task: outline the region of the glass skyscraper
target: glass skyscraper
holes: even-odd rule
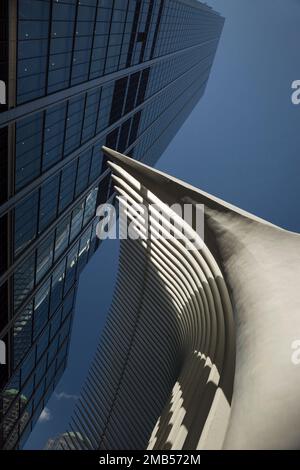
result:
[[[109,169],[100,148],[105,145],[150,164],[154,164],[204,92],[224,23],[223,18],[206,5],[194,0],[2,0],[0,4],[0,93],[0,140],[0,340],[6,344],[7,362],[1,366],[1,403],[0,448],[21,448],[63,373],[66,366],[76,291],[79,274],[99,245],[96,235],[96,209],[99,204],[114,199]]]

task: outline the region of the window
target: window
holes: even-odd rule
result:
[[[54,271],[52,277],[51,291],[50,312],[50,317],[56,309],[57,309],[60,304],[62,299],[63,293],[65,274],[65,266],[66,262],[64,259]]]
[[[63,305],[63,312],[62,321],[64,321],[66,317],[70,314],[74,305],[75,297],[75,289],[73,288],[64,300]]]
[[[54,359],[57,353],[58,347],[58,338],[55,338],[51,343],[49,347],[48,353],[47,376],[47,387],[53,381],[55,373],[55,361],[53,362]]]
[[[101,2],[100,7],[98,10],[97,19],[95,27],[95,36],[93,48],[91,70],[91,78],[103,75],[106,55],[106,51],[109,37],[109,33],[113,2],[106,0]]]
[[[40,193],[40,201],[39,224],[39,233],[49,226],[49,224],[55,220],[57,213],[58,200],[59,186],[59,176],[57,175],[42,185]]]
[[[65,321],[62,327],[61,326],[59,342],[59,347],[63,347],[62,348],[60,352],[61,359],[66,355],[67,345],[68,347],[66,339],[68,338],[70,332],[71,322],[71,316],[69,316]],[[62,344],[65,343],[64,345]]]
[[[76,176],[77,165],[77,161],[76,161],[64,168],[61,175],[61,187],[59,199],[59,214],[73,201],[74,195]]]
[[[59,105],[52,108],[49,108],[46,112],[44,130],[44,141],[43,164],[43,170],[46,170],[62,159],[63,144],[64,136],[64,132],[66,116],[66,103],[64,103]]]
[[[50,51],[49,64],[48,89],[48,94],[65,88],[69,86],[70,76],[70,71],[72,55],[74,28],[74,24],[76,9],[76,1],[72,2],[53,2],[52,7],[52,25]]]
[[[99,89],[95,91],[88,92],[85,107],[85,111],[83,127],[82,134],[82,142],[85,142],[95,136],[96,129],[96,125],[100,98],[101,89]]]
[[[67,356],[68,345],[68,341],[65,342],[65,343],[62,347],[58,354],[57,358],[57,362],[59,369],[62,364],[65,364],[65,360]],[[67,338],[69,334],[69,329],[68,329],[65,337],[64,340],[66,339],[67,341]]]
[[[61,307],[55,314],[51,321],[50,340],[51,342],[58,332],[61,323],[62,309]]]
[[[19,445],[19,449],[22,449],[26,442],[31,432],[31,425],[30,421],[28,424],[29,419],[30,420],[32,408],[32,404],[30,404],[27,408],[24,413],[24,422],[21,418],[20,427],[20,432],[22,432],[22,435],[20,439]]]
[[[43,2],[36,0],[19,0],[18,5],[18,58],[18,71],[17,90],[18,104],[37,98],[45,94],[46,71],[47,63],[47,49],[49,29],[49,24],[50,4],[49,0],[43,0]]]
[[[46,324],[48,320],[49,299],[50,289],[50,281],[47,281],[38,292],[35,297],[34,302],[34,318],[33,333],[34,341],[42,330]]]
[[[15,257],[22,251],[35,239],[37,230],[37,224],[38,196],[38,192],[36,191],[29,196],[23,200],[16,206],[15,211]]]
[[[34,285],[34,280],[35,262],[34,255],[31,255],[19,266],[15,269],[13,280],[14,278],[14,305],[15,309],[19,308],[22,303],[27,297],[33,289]]]
[[[35,386],[36,386],[41,383],[42,380],[44,383],[43,377],[45,376],[46,368],[46,361],[44,357],[41,362],[38,365],[35,371]],[[49,330],[46,331],[47,335],[42,335],[43,342],[39,342],[40,350],[40,358],[42,354],[46,349],[48,344],[48,340]],[[38,362],[38,357],[37,360]]]
[[[139,88],[140,72],[136,72],[130,76],[130,79],[127,94],[125,109],[125,114],[129,113],[134,107],[136,99],[138,88]]]
[[[131,146],[137,138],[139,127],[141,116],[141,112],[137,112],[134,116],[132,122],[131,130],[129,139],[128,144],[128,146]]]
[[[103,144],[103,142],[100,143],[94,146],[90,172],[89,177],[89,184],[96,180],[101,173],[103,160],[103,154],[101,150],[101,148]]]
[[[21,393],[21,397],[20,401],[21,413],[26,406],[26,405],[32,396],[34,388],[33,385],[33,379],[34,378],[30,379],[22,389]],[[28,410],[28,408],[25,409]]]
[[[53,234],[48,238],[41,244],[39,246],[37,250],[37,258],[36,279],[36,283],[39,283],[43,276],[48,272],[52,265],[53,259],[54,236]]]
[[[45,388],[45,381],[42,381],[38,387],[35,391],[33,405],[34,405],[33,424],[37,421],[44,407],[42,399],[44,394]]]
[[[67,155],[71,153],[75,149],[79,147],[81,142],[81,134],[82,124],[84,113],[85,95],[81,95],[78,97],[72,98],[69,102],[68,109],[67,122],[65,143],[64,154]]]
[[[16,168],[15,172],[16,186],[16,191],[20,190],[20,189],[40,175],[41,159],[41,153],[43,133],[43,116],[42,112],[21,120],[16,123]]]
[[[72,242],[80,232],[82,227],[84,208],[84,203],[81,203],[73,210],[72,214],[71,223],[70,242]]]
[[[75,247],[72,249],[67,258],[67,266],[65,282],[64,289],[64,294],[66,294],[70,289],[74,283],[76,279],[76,273],[78,257],[78,242]]]
[[[81,154],[78,160],[78,167],[76,183],[75,194],[76,198],[79,195],[87,188],[88,184],[90,167],[91,165],[92,149],[89,149],[88,151],[83,154]]]
[[[90,192],[86,198],[85,208],[84,213],[84,219],[83,224],[84,226],[92,219],[95,214],[96,208],[96,204],[98,191],[98,187],[96,187]]]
[[[93,44],[93,39],[94,27],[97,13],[96,8],[96,0],[89,0],[87,5],[82,2],[81,1],[78,7],[78,15],[76,27],[76,35],[74,49],[74,54],[72,68],[72,85],[80,83],[89,79],[89,69],[91,53],[91,49]]]
[[[125,99],[126,92],[128,80],[128,77],[123,77],[115,82],[115,84],[112,103],[109,123],[112,124],[118,120],[119,119],[120,119],[123,113],[123,107]]]
[[[112,105],[112,100],[114,89],[114,82],[112,82],[102,88],[101,99],[98,116],[97,123],[97,133],[98,133],[103,130],[107,127],[109,123],[110,113]]]
[[[66,249],[68,245],[69,241],[70,223],[70,217],[69,217],[65,219],[57,226],[56,232],[55,249],[54,259],[57,260]]]
[[[37,359],[36,357],[37,362],[38,362],[46,350],[48,346],[49,338],[49,327],[47,327],[39,339],[37,343]],[[46,360],[47,359],[43,358],[42,362],[46,367]],[[41,376],[40,376],[38,382],[41,378]],[[44,372],[41,374],[44,375]]]
[[[56,387],[56,386],[60,380],[65,369],[66,365],[66,358],[65,356],[63,361],[57,369],[54,381],[54,387]]]
[[[32,339],[32,323],[33,307],[33,303],[31,302],[25,308],[22,312],[17,318],[14,324],[13,335],[13,349],[14,365],[15,369],[28,351],[31,345]]]
[[[23,386],[33,371],[35,366],[35,348],[34,348],[27,357],[22,366],[21,371],[21,385],[23,388]]]
[[[121,128],[118,145],[118,151],[121,153],[125,152],[125,151],[127,148],[127,144],[129,137],[131,123],[131,119],[128,119],[121,127]]]
[[[90,246],[91,228],[89,228],[87,232],[82,236],[80,240],[79,254],[78,269],[79,274],[85,266],[88,260],[88,255]]]

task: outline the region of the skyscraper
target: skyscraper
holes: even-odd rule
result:
[[[0,58],[0,146],[1,150],[0,193],[0,296],[1,302],[0,339],[6,343],[7,365],[1,367],[2,398],[0,444],[2,448],[21,448],[66,367],[78,275],[99,245],[95,231],[97,220],[95,216],[97,204],[114,199],[109,169],[101,150],[103,144],[128,154],[135,159],[154,164],[204,92],[225,20],[207,6],[193,0],[4,0],[0,4],[1,39]],[[2,404],[8,390],[15,390],[9,406]]]
[[[84,440],[80,434],[78,432],[76,435],[72,433],[66,433],[55,439],[49,439],[46,444],[44,450],[76,450],[76,448],[73,444],[73,440],[75,439],[79,441],[84,441]]]
[[[294,338],[300,328],[299,306],[300,252],[300,234],[289,232],[181,181],[109,149],[105,149],[110,158],[114,182],[120,204],[120,219],[122,234],[118,275],[111,307],[100,340],[97,352],[70,424],[70,433],[60,438],[69,449],[128,450],[138,449],[171,450],[222,449],[299,449],[300,423],[299,393],[300,389],[300,373],[292,359],[292,353],[300,344]],[[133,237],[125,237],[124,227]],[[203,228],[204,238],[197,227]]]

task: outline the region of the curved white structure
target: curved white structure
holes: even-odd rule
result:
[[[69,438],[73,448],[114,449],[196,449],[297,447],[297,441],[290,432],[279,433],[274,425],[274,414],[282,419],[281,425],[287,430],[285,423],[300,427],[300,406],[295,407],[295,396],[285,397],[294,390],[300,391],[300,369],[292,369],[288,341],[292,342],[295,325],[300,326],[300,297],[295,287],[300,278],[300,236],[280,229],[198,190],[108,149],[104,149],[109,156],[115,187],[129,222],[135,221],[135,231],[140,234],[139,240],[122,240],[118,278],[114,297],[102,338],[81,399],[73,418]],[[189,225],[168,207],[175,202],[181,205],[187,202],[205,204],[205,245],[194,229],[194,223]],[[281,366],[281,380],[277,365],[260,363],[275,355]],[[289,262],[298,265],[298,278],[293,282]],[[276,252],[277,260],[274,265],[275,249],[286,247],[284,264],[280,253]],[[148,221],[139,207],[140,202],[147,206],[150,216]],[[280,271],[282,292],[278,293],[277,267]],[[76,439],[78,431],[85,436],[85,441]],[[186,236],[179,239],[179,231],[184,228]],[[283,309],[287,306],[289,310],[285,322]],[[146,237],[147,222],[150,236]],[[291,285],[285,285],[287,278]],[[282,370],[284,364],[288,370]]]

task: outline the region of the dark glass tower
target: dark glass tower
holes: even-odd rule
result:
[[[147,163],[154,164],[204,92],[225,20],[207,6],[193,0],[2,0],[0,4],[0,93],[5,92],[0,98],[0,305],[0,339],[6,343],[7,364],[1,366],[1,407],[0,448],[21,448],[61,376],[66,366],[78,276],[99,245],[94,228],[98,221],[95,216],[97,204],[114,199],[109,170],[100,149],[103,144]]]

